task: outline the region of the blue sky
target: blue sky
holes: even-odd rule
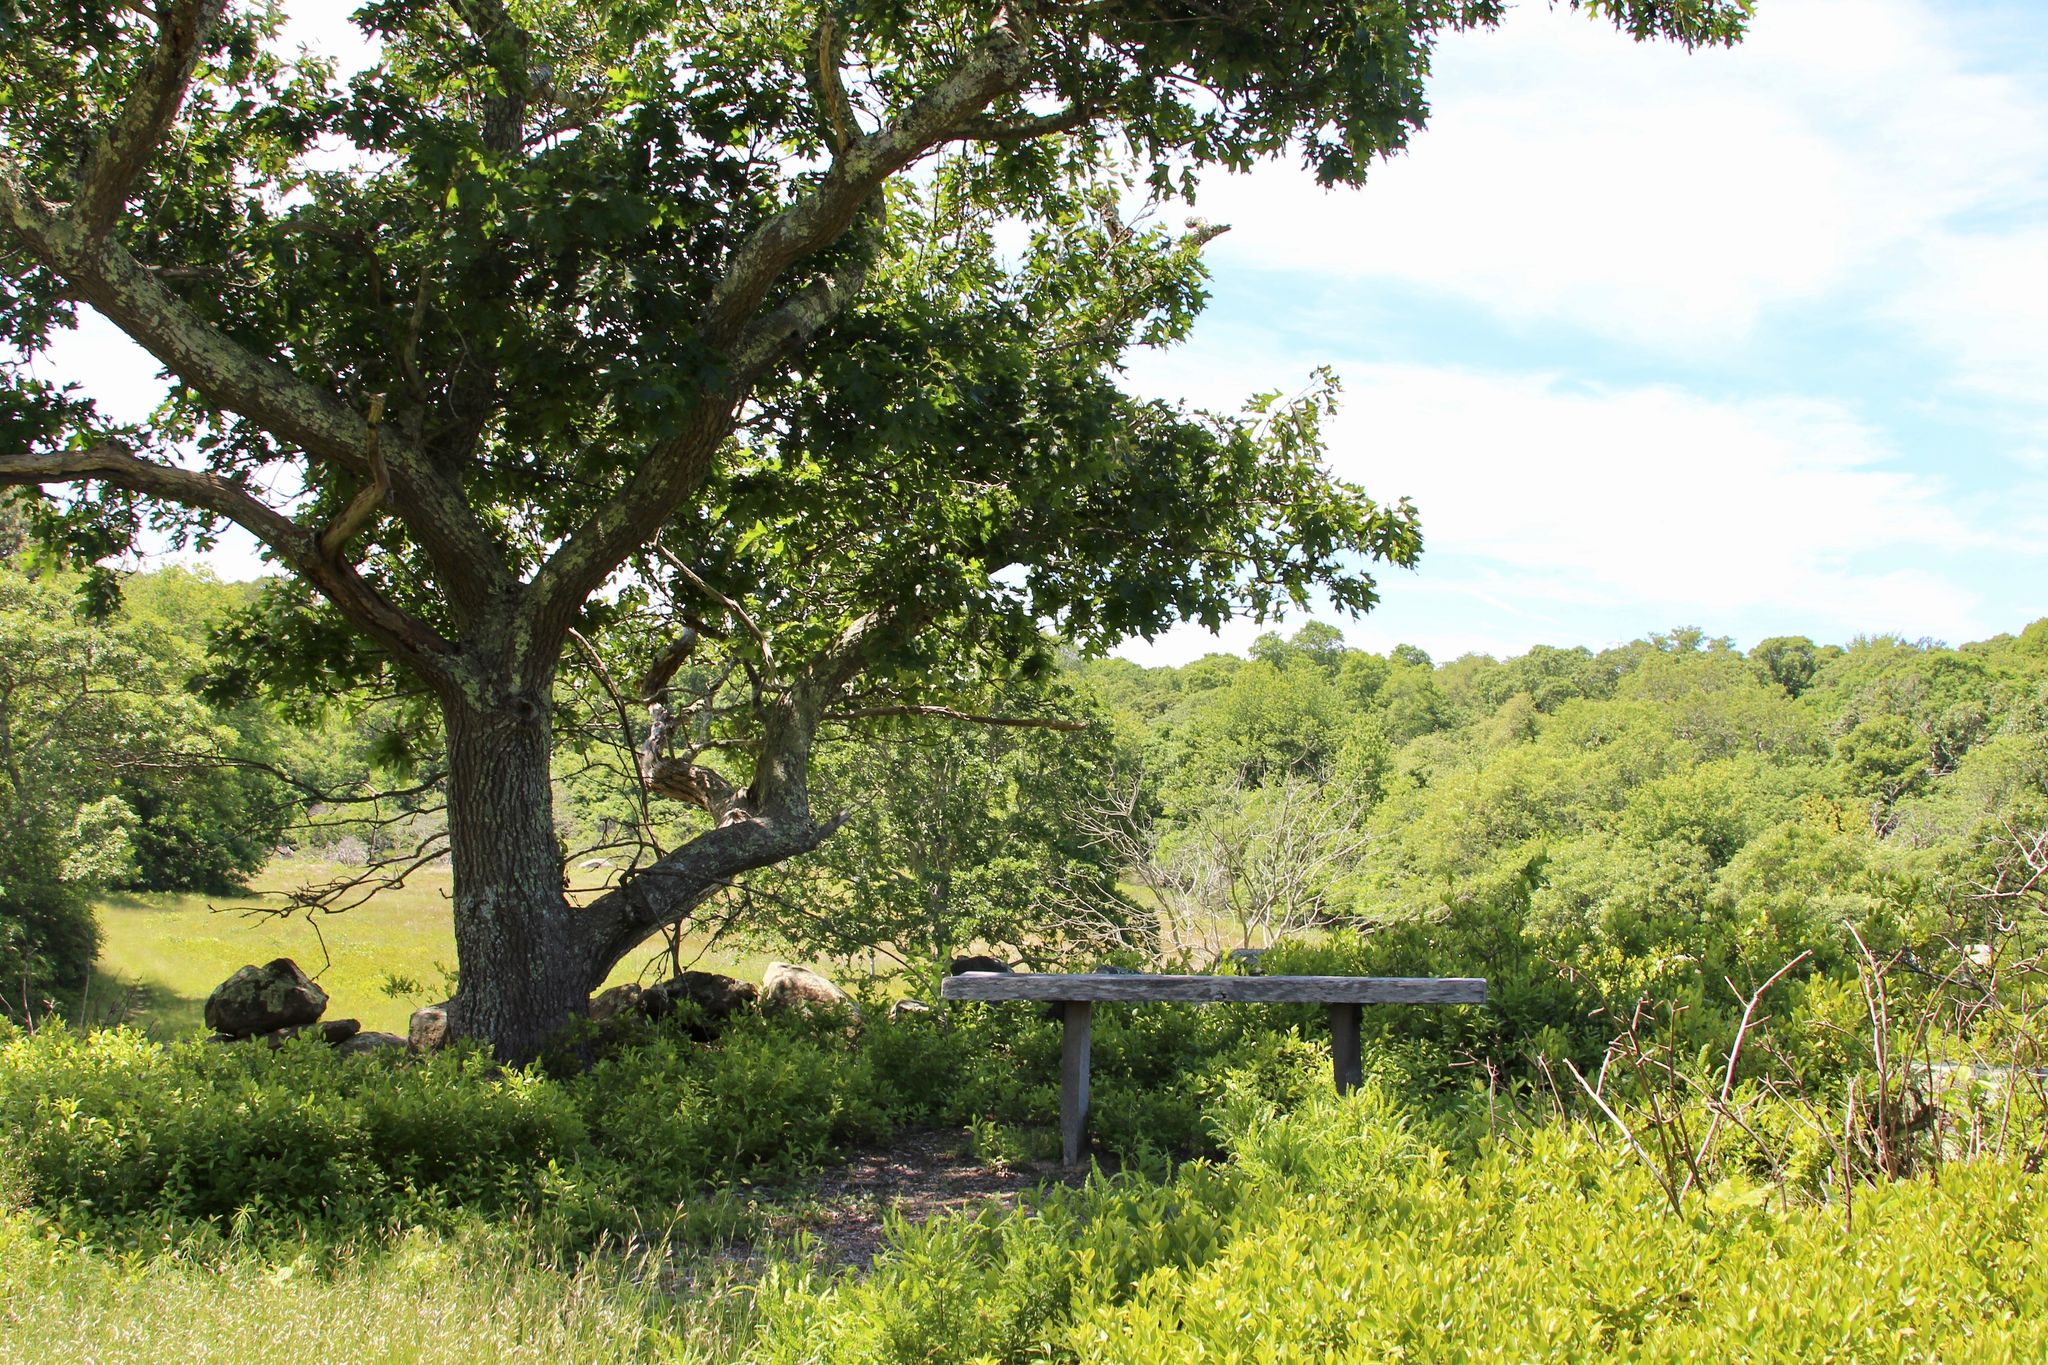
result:
[[[1382,574],[1384,606],[1346,631],[1362,647],[1416,642],[1441,659],[1472,651],[1511,655],[1537,643],[1601,646],[1686,623],[1748,643],[1779,632],[1836,640],[1879,631],[1960,641],[2019,629],[2048,607],[2048,4],[1925,4],[1910,0],[1761,0],[1751,39],[1730,52],[1641,47],[1578,14],[1525,0],[1499,30],[1448,39],[1438,51],[1431,126],[1361,191],[1325,192],[1287,166],[1211,183],[1198,211],[1233,228],[1212,250],[1216,297],[1191,344],[1132,366],[1145,391],[1217,404],[1252,388],[1297,389],[1314,364],[1332,364],[1347,389],[1330,447],[1332,465],[1379,497],[1412,496],[1421,507],[1427,547],[1418,571]],[[1144,662],[1178,662],[1215,648],[1241,649],[1258,629],[1246,622],[1215,637],[1190,629],[1119,651]]]
[[[1749,642],[1785,632],[1838,641],[1880,631],[1958,642],[2021,628],[2048,608],[2048,5],[2039,0],[1761,0],[1751,39],[1728,52],[1638,45],[1560,4],[1522,0],[1500,29],[1450,38],[1438,49],[1431,126],[1359,191],[1326,192],[1286,165],[1209,182],[1197,211],[1232,228],[1213,246],[1214,302],[1189,345],[1136,359],[1130,378],[1143,391],[1225,408],[1257,389],[1297,390],[1319,363],[1339,371],[1347,396],[1330,440],[1332,466],[1379,497],[1413,496],[1422,512],[1427,547],[1419,569],[1382,574],[1383,606],[1345,630],[1368,649],[1412,641],[1444,660],[1472,650],[1506,656],[1538,643],[1600,647],[1682,624]],[[51,360],[137,416],[159,393],[151,364],[102,325],[84,327]],[[1119,651],[1149,664],[1247,646],[1259,627],[1240,621],[1217,637],[1191,628]],[[339,6],[298,26],[317,47],[350,43]],[[262,571],[249,549],[230,542],[214,558],[224,577]]]

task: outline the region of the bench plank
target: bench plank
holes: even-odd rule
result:
[[[1234,976],[1091,973],[967,973],[943,979],[940,993],[943,999],[988,1001],[1025,1000],[1053,1002],[1088,1001],[1225,1003],[1232,1002],[1355,1004],[1476,1004],[1486,1002],[1485,978],[1377,978],[1334,976]]]

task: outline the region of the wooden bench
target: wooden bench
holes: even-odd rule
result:
[[[1123,973],[1057,974],[981,972],[948,977],[941,982],[942,999],[970,1001],[1037,1001],[1060,1004],[1063,1021],[1061,1124],[1063,1162],[1072,1167],[1080,1162],[1088,1109],[1092,1006],[1096,1001],[1214,1003],[1239,1002],[1324,1004],[1330,1008],[1334,1078],[1339,1092],[1353,1089],[1361,1082],[1360,1009],[1365,1004],[1478,1004],[1486,1000],[1486,981],[1481,978],[1385,978],[1326,976],[1237,976],[1129,974]]]

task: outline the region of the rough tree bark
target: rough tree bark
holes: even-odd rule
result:
[[[548,708],[524,697],[485,712],[457,703],[446,707],[448,819],[454,878],[452,917],[461,987],[450,1008],[454,1031],[490,1039],[502,1056],[523,1060],[533,1057],[565,1020],[585,1011],[591,988],[579,948],[578,916],[565,895],[550,793],[551,739]]]

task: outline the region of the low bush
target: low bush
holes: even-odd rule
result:
[[[1761,1360],[2011,1361],[2048,1354],[2048,1278],[2041,1275],[2048,1228],[2048,1179],[2001,1160],[1949,1169],[1941,1181],[1897,1180],[1858,1193],[1850,1223],[1839,1205],[1776,1204],[1767,1187],[1732,1178],[1672,1216],[1657,1185],[1625,1151],[1582,1125],[1552,1124],[1454,1161],[1414,1118],[1370,1088],[1358,1097],[1322,1097],[1287,1115],[1245,1097],[1222,1118],[1229,1163],[1188,1165],[1163,1185],[1123,1176],[1052,1196],[1029,1217],[961,1216],[906,1230],[870,1277],[780,1279],[764,1287],[752,1361],[1066,1360],[1142,1365],[1167,1362],[1446,1359],[1622,1361]]]
[[[579,1075],[503,1071],[469,1050],[420,1057],[342,1056],[308,1036],[275,1051],[260,1046],[151,1041],[131,1030],[76,1033],[53,1027],[0,1042],[0,1143],[36,1206],[68,1227],[100,1235],[164,1229],[183,1221],[273,1229],[435,1220],[459,1208],[493,1215],[516,1210],[553,1220],[558,1236],[584,1242],[609,1232],[663,1230],[702,1214],[717,1228],[723,1215],[708,1192],[740,1181],[790,1177],[901,1127],[936,1125],[1014,1134],[999,1146],[1036,1153],[1057,1119],[1060,1026],[1032,1004],[975,1005],[894,1020],[878,1013],[857,1031],[834,1019],[742,1017],[709,1045],[666,1026],[646,1026]],[[1329,1086],[1323,1020],[1311,1010],[1298,1020],[1258,1008],[1103,1007],[1096,1013],[1093,1130],[1108,1163],[1164,1176],[1179,1161],[1220,1154],[1212,1113],[1236,1095],[1288,1107]]]
[[[474,1053],[447,1053],[399,1066],[339,1055],[311,1036],[274,1051],[259,1046],[153,1042],[125,1028],[81,1034],[47,1029],[0,1044],[0,1129],[35,1204],[67,1223],[105,1227],[133,1220],[375,1221],[434,1202],[497,1208],[527,1188],[531,1173],[573,1158],[588,1142],[583,1118],[560,1088],[519,1073],[499,1073]]]

